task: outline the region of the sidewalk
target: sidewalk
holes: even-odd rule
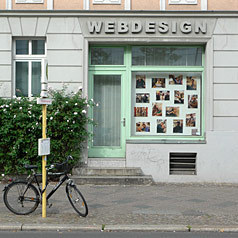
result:
[[[101,230],[103,226],[105,230],[152,230],[175,231],[187,231],[189,226],[192,231],[238,231],[238,185],[202,184],[161,184],[149,186],[105,186],[83,185],[78,187],[86,199],[89,207],[89,215],[85,218],[79,217],[70,204],[66,195],[64,185],[55,193],[50,201],[54,205],[50,208],[47,208],[47,218],[41,218],[41,205],[36,211],[30,215],[24,216],[18,216],[11,213],[4,205],[2,199],[2,190],[5,184],[0,184],[0,230],[59,230],[72,230],[76,229],[87,230]]]

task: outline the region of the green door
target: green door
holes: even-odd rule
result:
[[[90,79],[89,88],[90,96],[99,106],[93,108],[91,112],[91,116],[94,121],[97,125],[92,127],[91,130],[93,134],[93,138],[89,143],[89,157],[125,157],[125,124],[124,99],[124,95],[125,91],[123,90],[124,84],[124,73],[122,72],[109,71],[103,72],[90,72]]]

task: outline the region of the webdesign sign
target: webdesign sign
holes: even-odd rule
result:
[[[88,32],[93,35],[106,34],[134,34],[132,35],[141,34],[165,34],[169,33],[176,34],[190,34],[192,33],[205,35],[207,32],[207,22],[204,20],[188,21],[190,20],[178,20],[174,21],[162,20],[157,21],[153,20],[149,21],[148,20],[144,21],[136,20],[131,21],[125,20],[110,20],[102,21],[92,20],[87,22]]]

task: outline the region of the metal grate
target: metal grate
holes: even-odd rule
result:
[[[196,161],[197,153],[170,153],[170,175],[196,175]]]

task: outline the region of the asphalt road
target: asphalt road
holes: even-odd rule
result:
[[[52,238],[94,238],[94,237],[101,238],[143,238],[197,238],[238,238],[238,233],[228,233],[222,232],[224,233],[211,232],[207,233],[201,232],[85,232],[81,231],[77,232],[59,232],[61,231],[55,232],[45,232],[39,231],[29,232],[31,231],[26,232],[22,231],[16,232],[9,232],[0,232],[0,238],[33,238],[31,237],[38,238],[43,238],[47,237]]]

